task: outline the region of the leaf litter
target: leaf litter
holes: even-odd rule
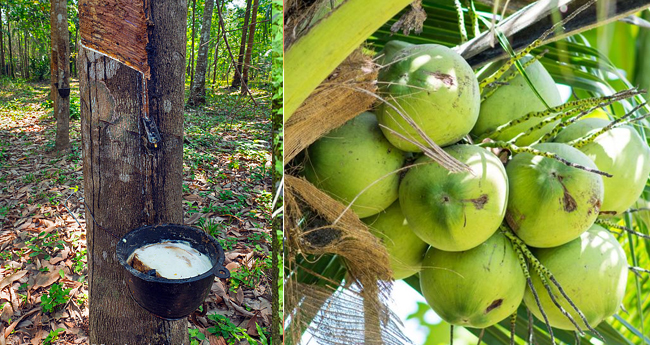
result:
[[[23,83],[20,87],[0,85],[0,326],[0,344],[39,344],[56,329],[61,330],[55,344],[80,344],[88,342],[88,297],[85,219],[83,204],[70,194],[83,195],[83,178],[79,128],[79,119],[70,121],[71,150],[61,157],[50,153],[54,146],[55,126],[51,108],[48,104],[49,83]],[[186,224],[202,228],[216,238],[226,253],[226,266],[233,272],[230,279],[215,279],[211,292],[199,310],[187,318],[189,327],[200,330],[206,337],[201,344],[249,344],[243,333],[252,341],[260,341],[257,325],[268,335],[271,320],[270,231],[271,176],[270,153],[270,108],[264,91],[256,91],[260,108],[242,106],[242,101],[226,93],[210,96],[207,106],[186,109],[183,181],[183,205]],[[42,297],[56,284],[69,291],[69,299],[50,313],[43,312]],[[73,95],[78,94],[78,82],[71,85]],[[226,329],[240,336],[222,336]],[[225,317],[230,321],[220,322],[218,316]],[[2,106],[12,103],[11,109]]]

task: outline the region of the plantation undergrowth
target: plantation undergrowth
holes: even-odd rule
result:
[[[4,330],[0,332],[0,343],[45,343],[70,344],[88,342],[88,299],[85,218],[83,203],[83,179],[77,81],[72,83],[70,132],[71,150],[63,155],[53,153],[56,123],[53,119],[48,84],[2,79],[0,83],[0,270],[0,317]],[[220,344],[238,344],[242,342],[266,344],[271,320],[271,304],[270,209],[271,205],[270,100],[266,91],[252,90],[257,104],[225,89],[208,90],[208,102],[204,107],[186,108],[184,126],[183,204],[185,223],[202,228],[216,238],[226,253],[226,266],[231,272],[231,279],[214,281],[210,295],[199,309],[187,319],[191,344],[199,344],[203,340]]]

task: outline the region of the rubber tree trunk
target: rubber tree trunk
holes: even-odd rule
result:
[[[29,69],[29,37],[27,32],[24,32],[24,54],[23,59],[25,74],[24,72],[25,78],[29,78],[31,77]]]
[[[254,41],[257,13],[258,8],[259,4],[259,0],[254,0],[252,11],[251,19],[251,23],[249,27],[248,40],[242,75],[243,81],[241,88],[241,94],[246,94],[246,87],[248,87],[248,76],[251,63],[252,51]]]
[[[188,65],[190,76],[190,85],[194,84],[193,83],[194,75],[194,67],[195,55],[194,51],[195,43],[195,28],[196,6],[196,0],[193,0],[192,17],[191,46],[190,50],[191,54],[189,66]]]
[[[0,75],[6,75],[7,73],[5,62],[4,45],[4,39],[3,32],[2,27],[3,29],[2,22],[2,8],[0,8]]]
[[[216,82],[216,78],[218,67],[218,61],[219,45],[221,37],[221,25],[219,24],[216,26],[218,27],[217,32],[217,40],[215,48],[214,66],[213,73],[212,83],[214,84]],[[218,14],[222,11],[224,2],[226,1],[221,1],[220,5],[218,0],[216,0],[216,1],[219,8]],[[222,19],[219,15],[217,15],[219,23]]]
[[[242,71],[242,67],[245,50],[246,45],[249,19],[252,0],[247,0],[247,5],[244,20],[244,24],[242,30],[242,37],[240,42],[240,46],[237,63],[235,67],[236,68],[231,88],[239,88],[241,84],[241,78],[240,74]]]
[[[9,20],[7,20],[7,31],[8,35],[9,53],[9,68],[11,75],[11,77],[15,79],[15,72],[13,62],[13,57],[11,37],[11,26]]]
[[[196,62],[196,69],[193,82],[191,86],[190,94],[188,104],[193,106],[205,103],[205,90],[206,72],[208,60],[210,34],[214,4],[214,0],[206,0],[204,8],[199,47]]]
[[[18,33],[14,33],[17,40],[17,63],[16,65],[18,73],[24,78],[24,62],[22,48],[21,35],[20,30]]]
[[[183,123],[187,9],[185,0],[135,0],[125,6],[117,6],[119,0],[81,0],[79,5],[81,42],[78,63],[80,81],[81,129],[83,151],[84,196],[88,206],[86,211],[89,271],[89,344],[188,344],[187,320],[168,321],[160,319],[139,306],[133,301],[125,284],[126,276],[115,255],[117,239],[131,230],[144,225],[183,222],[182,198],[182,165]],[[142,116],[146,115],[159,128],[160,140],[155,148],[146,139]],[[99,37],[92,35],[106,29],[107,36]],[[126,16],[133,18],[131,26],[123,20]],[[102,47],[113,49],[103,54],[98,52]],[[132,52],[138,57],[143,56],[144,60],[133,59]],[[151,77],[144,83],[144,75],[149,73]]]
[[[54,20],[50,25],[55,27],[55,35],[52,41],[53,49],[56,55],[56,84],[57,92],[55,92],[56,101],[54,111],[57,124],[56,133],[55,150],[59,152],[64,152],[70,148],[69,131],[70,103],[69,70],[69,36],[67,14],[67,0],[51,0],[51,4],[54,9]]]
[[[51,44],[50,48],[50,76],[51,74],[50,83],[50,98],[53,103],[54,109],[56,109],[56,99],[57,87],[55,86],[57,83],[57,71],[58,67],[57,62],[56,43],[56,25],[52,24],[56,22],[55,6],[56,0],[50,0],[50,40]]]

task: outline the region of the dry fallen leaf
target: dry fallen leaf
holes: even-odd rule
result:
[[[207,338],[208,338],[210,345],[227,345],[226,341],[225,340],[222,336],[217,337],[217,336],[210,334],[209,334]]]
[[[232,274],[232,272],[236,272],[240,266],[241,265],[237,262],[232,262],[226,265],[226,269],[228,269]]]
[[[241,285],[237,291],[236,296],[236,300],[239,305],[241,305],[243,301],[244,297],[244,294],[242,289],[241,287]]]
[[[36,345],[40,345],[42,340],[48,336],[49,332],[43,329],[39,329],[31,340],[31,344]]]
[[[258,316],[256,313],[248,322],[246,328],[247,326],[247,332],[250,336],[254,336],[255,337],[259,336],[256,325],[258,320]]]
[[[0,320],[2,320],[4,322],[8,322],[8,320],[12,318],[14,313],[12,307],[10,303],[5,303],[4,306],[0,315]]]
[[[4,289],[4,287],[23,277],[27,272],[27,270],[22,270],[3,278],[0,282],[0,290]]]
[[[59,272],[54,270],[50,270],[50,272],[42,272],[37,275],[34,281],[34,284],[31,289],[33,291],[39,288],[40,287],[45,287],[49,286],[55,282],[60,278],[59,273]]]
[[[200,213],[194,213],[191,217],[187,218],[184,222],[185,225],[191,225],[197,222],[204,214]]]

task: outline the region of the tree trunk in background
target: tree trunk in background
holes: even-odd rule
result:
[[[189,344],[186,319],[171,321],[160,319],[139,306],[130,296],[125,282],[127,278],[115,255],[117,239],[108,233],[121,237],[131,230],[144,225],[167,223],[183,224],[182,191],[182,158],[187,9],[185,0],[160,0],[154,1],[136,0],[116,7],[117,0],[81,0],[79,5],[81,44],[78,63],[80,82],[81,114],[81,132],[83,145],[84,195],[88,207],[86,212],[87,226],[89,277],[89,344]],[[125,45],[137,45],[137,53],[146,56],[143,64],[150,72],[150,79],[144,85],[142,73],[112,58],[85,48],[98,41],[92,34],[98,23],[108,23],[111,35],[99,43],[115,48],[111,55],[127,54]],[[147,143],[142,119],[143,109],[147,109],[148,116],[158,127],[161,137],[156,149]],[[147,19],[129,28],[149,40],[137,40],[131,35],[115,34],[129,29],[123,20],[125,13],[130,17]],[[118,46],[112,43],[112,39],[124,41]],[[143,102],[143,90],[147,96],[148,106]]]
[[[221,37],[221,25],[219,24],[216,26],[218,27],[217,38],[215,49],[214,66],[212,82],[213,84],[216,82],[216,78],[218,66],[218,60],[219,44]],[[217,5],[220,9],[218,13],[222,11],[224,2],[226,1],[221,1],[220,5],[218,0],[215,1],[217,1]],[[221,21],[221,17],[217,15],[219,22]]]
[[[245,94],[247,91],[246,89],[248,86],[249,79],[248,78],[249,69],[251,64],[251,60],[254,41],[256,22],[257,12],[259,4],[259,0],[254,0],[253,8],[252,9],[251,22],[248,35],[248,40],[242,74],[243,82],[241,86],[241,94]]]
[[[244,24],[242,30],[242,37],[240,42],[240,46],[237,63],[235,67],[235,72],[233,80],[231,87],[234,88],[239,88],[241,84],[241,76],[243,60],[244,56],[247,37],[248,27],[251,6],[252,0],[247,0],[247,5],[244,20]]]
[[[17,72],[23,77],[24,77],[24,73],[23,68],[24,70],[24,64],[22,48],[21,35],[19,31],[18,33],[14,33],[17,38],[17,64],[16,62]]]
[[[192,20],[191,43],[191,50],[190,48],[191,55],[189,67],[190,75],[190,85],[193,85],[194,73],[194,56],[195,34],[195,28],[196,0],[193,0]]]
[[[3,27],[2,22],[2,8],[0,8],[0,75],[6,75],[7,71],[5,63],[4,46],[4,38],[2,28]]]
[[[69,82],[69,36],[67,14],[67,0],[51,0],[52,7],[54,8],[54,17],[55,21],[50,24],[55,28],[55,35],[51,43],[54,48],[57,58],[57,63],[55,71],[56,75],[56,86],[58,90],[54,93],[56,98],[54,112],[57,124],[56,135],[55,150],[59,152],[64,152],[70,148],[69,131],[70,105],[70,100],[69,95],[70,91]]]
[[[57,59],[58,57],[56,49],[56,25],[52,24],[56,22],[55,6],[56,0],[50,0],[50,21],[51,25],[50,36],[51,47],[50,52],[50,71],[51,77],[50,94],[50,98],[53,103],[54,109],[57,109],[56,103],[57,97],[57,87],[55,86],[57,83],[57,71],[58,67]]]
[[[193,106],[205,103],[205,87],[207,63],[209,48],[210,33],[214,3],[214,0],[206,0],[205,3],[202,24],[200,39],[200,44],[197,57],[195,77],[191,86],[190,94],[188,104]]]
[[[29,65],[29,37],[27,32],[25,32],[24,35],[24,58],[25,74],[25,78],[29,79],[31,75],[30,76]]]
[[[74,41],[73,51],[77,52],[79,51],[78,42],[78,33],[79,29],[78,24],[75,28]],[[71,59],[71,76],[76,77],[78,76],[77,66],[76,63],[76,59]]]
[[[9,68],[11,73],[11,77],[15,79],[15,72],[13,62],[12,42],[11,41],[11,29],[9,19],[7,22],[8,44],[9,42]]]

